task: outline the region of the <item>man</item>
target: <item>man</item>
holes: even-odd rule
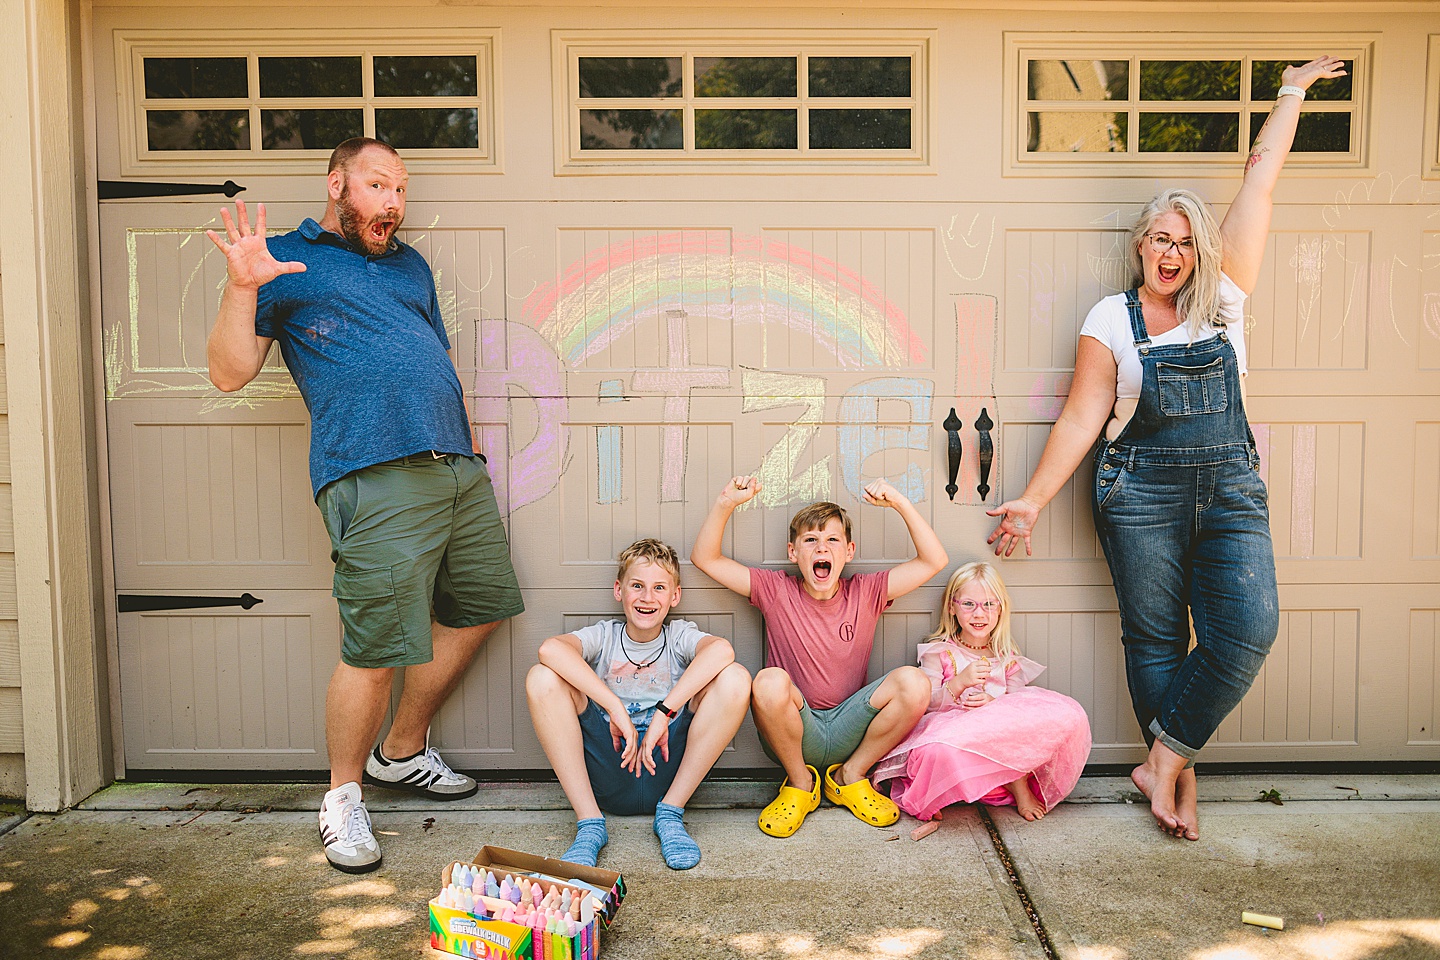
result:
[[[381,141],[359,137],[338,145],[329,161],[327,206],[320,223],[307,218],[297,230],[266,242],[263,204],[252,231],[243,201],[222,213],[229,242],[208,232],[227,259],[229,279],[208,345],[210,379],[223,392],[239,390],[256,376],[275,340],[313,419],[310,464],[313,491],[331,538],[335,594],[344,630],[341,657],[327,690],[326,733],[332,780],[319,814],[319,829],[330,865],[350,874],[374,870],[382,860],[361,795],[360,780],[444,800],[468,797],[478,789],[473,779],[453,771],[427,743],[429,724],[490,632],[524,609],[483,456],[477,456],[430,269],[419,252],[394,238],[403,221],[408,174],[398,154]],[[376,746],[395,666],[407,667],[401,699],[386,739]]]

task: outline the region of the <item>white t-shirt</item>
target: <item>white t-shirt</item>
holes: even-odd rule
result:
[[[627,637],[624,619],[601,621],[573,632],[581,641],[582,656],[625,705],[633,723],[648,722],[648,714],[672,689],[695,656],[698,644],[707,635],[691,621],[671,620],[665,623],[659,636],[649,643],[638,643]]]
[[[1109,347],[1117,363],[1117,399],[1139,398],[1142,382],[1142,367],[1130,325],[1125,295],[1121,293],[1104,298],[1090,310],[1079,335],[1092,337]],[[1247,373],[1247,357],[1245,340],[1243,307],[1247,296],[1230,278],[1221,273],[1221,318],[1227,325],[1226,334],[1235,352],[1240,375]],[[1153,346],[1191,343],[1188,324],[1182,323],[1173,329],[1150,339]],[[1206,339],[1213,334],[1203,330],[1200,339]]]

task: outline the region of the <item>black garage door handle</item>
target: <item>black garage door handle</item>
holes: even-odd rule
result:
[[[264,601],[246,592],[239,597],[148,595],[118,595],[118,609],[119,613],[239,606],[247,610]]]

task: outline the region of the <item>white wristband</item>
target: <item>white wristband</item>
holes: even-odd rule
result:
[[[1303,88],[1293,85],[1286,85],[1280,87],[1277,93],[1276,101],[1286,96],[1294,96],[1303,101],[1306,96],[1306,92]]]

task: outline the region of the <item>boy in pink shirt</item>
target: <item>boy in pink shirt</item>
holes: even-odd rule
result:
[[[841,572],[856,552],[849,515],[835,503],[821,502],[802,509],[790,521],[788,556],[800,568],[798,578],[778,570],[747,567],[722,554],[723,532],[733,511],[762,491],[758,477],[739,476],[726,483],[699,532],[690,559],[715,581],[747,599],[762,612],[766,625],[766,666],[753,678],[751,709],[766,752],[785,770],[786,780],[758,820],[763,832],[780,838],[792,835],[824,796],[874,826],[888,826],[900,817],[896,804],[874,790],[866,776],[870,767],[904,737],[929,707],[930,681],[917,667],[902,666],[866,685],[866,673],[879,617],[892,601],[923,585],[946,565],[949,558],[933,530],[908,499],[882,478],[865,487],[865,502],[894,509],[902,516],[918,556],[887,571],[841,578]]]

